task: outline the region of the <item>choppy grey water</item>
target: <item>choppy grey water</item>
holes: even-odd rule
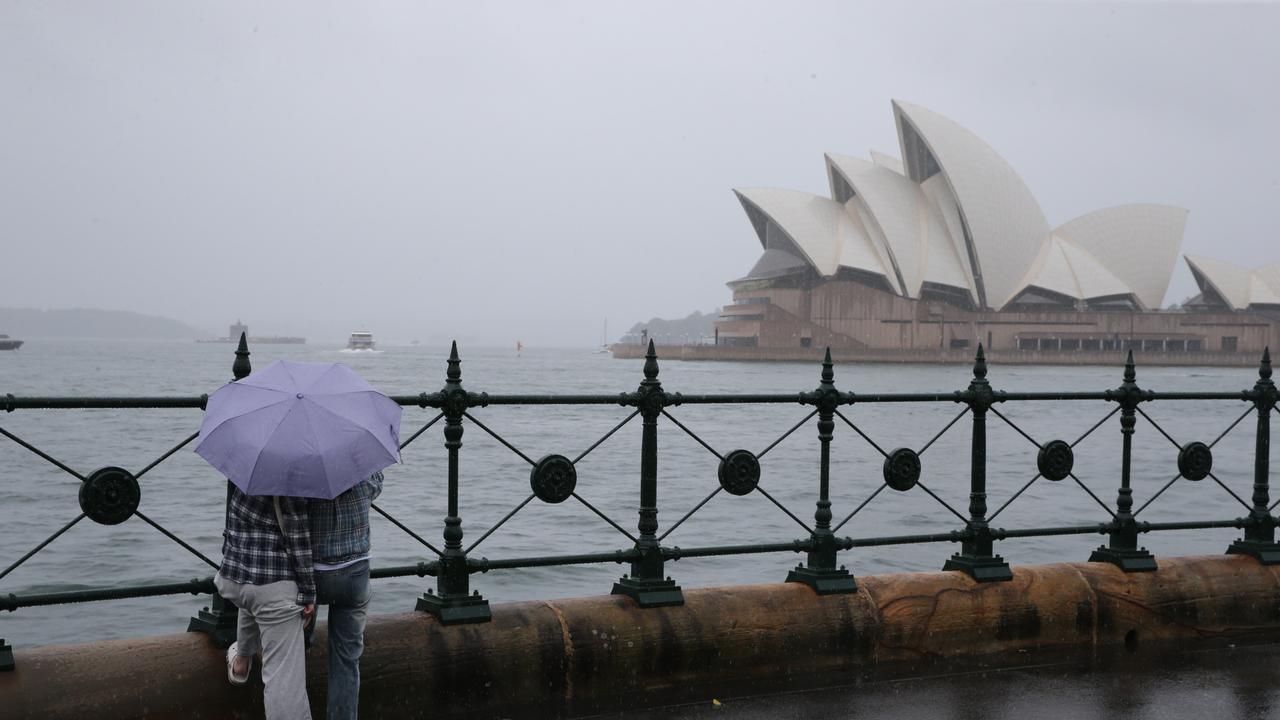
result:
[[[230,378],[232,346],[177,342],[69,341],[33,341],[17,352],[0,353],[0,395],[192,395],[210,392]],[[0,593],[52,592],[120,584],[169,582],[210,575],[209,567],[134,517],[118,527],[84,521],[0,582]],[[1,426],[83,473],[108,464],[138,471],[199,427],[200,410],[39,410],[0,415]],[[463,348],[463,381],[470,390],[509,393],[618,393],[635,389],[642,364],[576,350],[526,349],[521,358],[508,349]],[[36,645],[179,631],[208,598],[187,595],[25,609],[0,616],[0,635],[14,645]],[[8,565],[78,513],[78,481],[8,439],[0,438],[0,568]],[[142,478],[142,510],[216,561],[219,556],[225,482],[187,447]],[[530,504],[474,551],[491,559],[627,548],[626,538],[572,499],[560,505]],[[468,544],[529,495],[529,464],[473,425],[467,425],[462,452],[461,504]],[[478,408],[473,414],[532,458],[555,452],[574,457],[629,414],[623,407],[527,407]],[[377,354],[350,354],[332,346],[260,346],[252,350],[256,368],[276,358],[345,362],[389,395],[435,391],[443,384],[447,347],[389,347]],[[445,508],[445,453],[439,424],[404,451],[402,464],[389,468],[381,506],[438,545]],[[664,541],[679,546],[788,541],[806,533],[759,493],[739,498],[721,493]],[[796,392],[817,386],[820,367],[806,363],[665,363],[659,377],[670,392]],[[640,425],[635,420],[579,463],[578,491],[584,498],[634,533],[638,495]],[[759,452],[809,412],[801,405],[677,407],[671,413],[722,453],[740,447]],[[717,458],[664,418],[659,422],[659,519],[665,529],[716,488]],[[624,567],[608,564],[495,572],[473,576],[473,586],[493,602],[607,593]],[[803,520],[812,522],[818,475],[817,428],[812,421],[764,456],[762,486]],[[946,531],[960,526],[958,519],[923,492],[883,492],[839,532],[853,537]],[[1039,480],[993,522],[1007,528],[1101,522],[1108,516],[1079,486]],[[958,405],[856,406],[844,412],[883,448],[920,447],[960,412]],[[857,391],[954,391],[967,385],[971,369],[961,366],[863,364],[836,366],[837,387]],[[832,455],[833,511],[838,522],[881,484],[881,456],[875,449],[838,421]],[[785,553],[673,561],[667,571],[685,587],[780,581],[799,556]],[[1039,441],[1077,438],[1112,409],[1106,402],[1010,403],[998,409]],[[988,423],[990,507],[993,511],[1035,474],[1035,447],[993,416]],[[922,481],[959,511],[967,507],[970,430],[965,418],[924,454]],[[1243,515],[1246,509],[1213,481],[1178,481],[1142,514],[1142,520],[1227,519]],[[1120,384],[1121,367],[994,367],[988,376],[995,388],[1010,390],[1099,390]],[[1143,408],[1178,441],[1212,441],[1248,408],[1234,402],[1157,402]],[[1115,416],[1077,448],[1076,475],[1111,505],[1118,481],[1119,425]],[[851,551],[841,557],[855,574],[937,569],[956,547],[943,543]],[[1176,448],[1139,417],[1133,479],[1138,506],[1176,474]],[[1138,383],[1159,390],[1238,390],[1251,386],[1257,375],[1248,369],[1139,368]],[[1242,498],[1250,497],[1254,422],[1247,418],[1215,447],[1214,473]],[[1102,538],[1088,535],[1004,541],[998,549],[1013,564],[1085,559]],[[1236,530],[1153,532],[1142,540],[1157,555],[1223,552]],[[384,519],[374,516],[375,565],[403,565],[430,558],[430,553]],[[372,608],[377,612],[407,611],[432,578],[377,580]],[[402,438],[435,416],[432,410],[405,408]]]

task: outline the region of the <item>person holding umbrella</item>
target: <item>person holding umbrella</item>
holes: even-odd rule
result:
[[[311,530],[313,567],[315,571],[318,604],[327,605],[328,665],[327,720],[357,720],[360,682],[359,662],[363,651],[363,638],[371,592],[369,559],[371,547],[369,513],[372,503],[381,492],[384,480],[383,472],[378,472],[332,500],[310,499],[308,508]],[[309,639],[315,624],[309,624],[305,631]]]
[[[316,587],[312,563],[306,498],[251,496],[234,486],[227,508],[222,561],[214,581],[220,595],[238,607],[237,641],[227,649],[228,679],[234,685],[246,685],[255,654],[261,653],[265,711],[267,719],[311,719],[306,687],[303,625],[312,621],[315,613]]]
[[[268,720],[310,719],[306,685],[303,630],[314,618],[316,589],[308,499],[332,500],[399,459],[400,407],[342,364],[304,363],[281,360],[210,395],[195,451],[231,481],[222,563],[214,583],[222,596],[240,608],[236,641],[227,652],[227,676],[233,684],[245,684],[254,655],[261,651],[265,709]]]

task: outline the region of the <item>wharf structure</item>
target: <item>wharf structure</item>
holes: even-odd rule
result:
[[[826,346],[847,357],[859,354],[906,360],[968,356],[979,343],[1002,362],[1060,362],[1090,358],[1113,363],[1128,349],[1143,354],[1145,362],[1248,363],[1280,334],[1280,263],[1253,271],[1211,258],[1184,256],[1201,292],[1176,311],[1160,309],[1178,258],[1188,210],[1159,204],[1124,205],[1098,210],[1051,229],[1036,199],[1011,166],[980,138],[937,112],[896,100],[892,103],[902,160],[872,151],[870,160],[834,154],[824,156],[831,197],[772,187],[734,189],[764,250],[747,275],[729,282],[734,302],[723,309],[716,325],[716,347],[683,354],[691,359],[789,359]]]

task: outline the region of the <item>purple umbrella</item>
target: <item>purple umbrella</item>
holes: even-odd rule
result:
[[[360,482],[364,478],[398,461],[401,407],[341,363],[312,363],[281,360],[219,389],[209,397],[195,452],[224,474],[245,493],[331,499]]]

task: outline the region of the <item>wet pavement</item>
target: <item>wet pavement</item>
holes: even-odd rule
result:
[[[844,718],[959,720],[1122,719],[1127,720],[1219,720],[1280,718],[1280,645],[1267,645],[1182,654],[1134,654],[1091,667],[1064,665],[865,683],[855,686],[750,698],[708,699],[701,703],[605,717],[629,720],[810,720]]]

